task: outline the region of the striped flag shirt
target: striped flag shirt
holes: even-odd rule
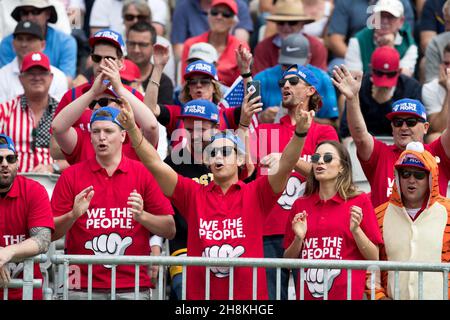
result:
[[[11,137],[14,142],[18,154],[19,162],[18,172],[26,172],[30,171],[35,167],[40,164],[46,165],[51,164],[53,160],[50,155],[50,129],[52,118],[58,104],[54,98],[49,97],[49,106],[44,112],[38,124],[35,123],[33,112],[28,106],[25,95],[21,95],[0,105],[0,132]]]

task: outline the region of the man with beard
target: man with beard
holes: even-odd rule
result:
[[[296,123],[294,115],[297,108],[307,111],[313,110],[317,112],[322,105],[322,100],[317,90],[318,81],[312,71],[306,67],[298,64],[289,67],[284,73],[279,85],[282,91],[282,106],[288,110],[288,114],[280,119],[280,123],[262,123],[256,129],[256,135],[252,136],[253,140],[251,145],[258,164],[257,169],[257,175],[271,175],[277,172],[276,166],[282,152],[294,134]],[[287,219],[292,205],[297,198],[302,194],[301,182],[311,169],[309,158],[315,151],[315,146],[323,140],[338,140],[337,133],[332,126],[319,124],[313,121],[306,137],[302,153],[282,195],[265,220],[264,235],[264,253],[266,258],[283,258],[283,241]],[[276,299],[276,269],[267,269],[269,299]],[[282,269],[281,288],[281,299],[287,299],[288,269]]]
[[[0,134],[0,233],[3,237],[0,237],[0,286],[7,284],[11,278],[21,274],[20,265],[8,264],[13,260],[29,258],[47,251],[51,240],[51,234],[54,229],[52,213],[47,192],[44,187],[35,181],[21,176],[17,176],[18,166],[18,156],[12,139],[8,135]],[[22,299],[22,289],[10,289],[8,293],[8,299]],[[42,289],[35,289],[33,293],[33,299],[42,299]],[[35,278],[42,279],[38,264],[35,264],[34,272]],[[0,297],[3,297],[3,289],[0,289]],[[10,275],[10,267],[14,273]]]

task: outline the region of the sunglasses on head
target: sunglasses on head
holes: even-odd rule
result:
[[[404,179],[407,179],[411,177],[412,174],[416,180],[422,180],[427,176],[427,172],[423,171],[405,170],[400,170],[399,173],[400,177]]]
[[[298,24],[300,22],[298,21],[277,21],[276,24],[280,26],[286,25],[286,24],[290,26],[294,26]]]
[[[112,102],[116,103],[116,104],[120,103],[120,101],[116,99],[112,98],[99,98],[101,99],[93,100],[89,105],[89,109],[94,109],[94,108],[97,104],[101,107],[103,107],[107,106]]]
[[[404,122],[405,124],[406,122],[407,127],[414,127],[416,126],[418,122],[420,122],[424,123],[425,121],[425,120],[418,118],[408,118],[404,119],[400,118],[393,118],[392,121],[393,126],[396,127],[402,127]]]
[[[286,78],[280,79],[278,83],[280,88],[284,87],[287,81],[288,82],[292,85],[294,86],[301,82],[299,77],[289,77],[291,78]]]
[[[44,8],[35,8],[31,9],[28,10],[24,9],[23,8],[20,12],[20,15],[23,16],[29,16],[27,15],[31,14],[35,16],[39,15],[46,9]]]
[[[12,164],[16,163],[17,159],[18,159],[17,155],[9,155],[5,156],[0,156],[0,164],[2,164],[4,159],[6,159],[7,163]]]
[[[231,155],[235,149],[233,146],[222,146],[224,147],[219,147],[211,148],[210,151],[210,156],[213,158],[217,156],[219,152],[221,153],[223,157],[227,157]]]
[[[213,7],[212,9],[211,7],[210,14],[213,16],[218,16],[220,14],[225,18],[230,18],[234,16],[234,13],[230,11],[223,10],[219,10],[218,8]]]
[[[323,162],[326,163],[330,163],[333,159],[333,154],[331,153],[324,153],[323,156],[318,153],[316,153],[311,156],[311,162],[315,164],[317,164],[322,156],[323,160]]]
[[[212,79],[207,78],[203,78],[201,79],[188,79],[187,82],[188,85],[196,85],[200,84],[203,85],[208,85],[212,83]]]
[[[115,61],[117,59],[116,57],[108,56],[103,56],[95,54],[91,54],[91,58],[93,62],[98,63],[100,63],[102,59],[110,59]]]
[[[125,14],[124,16],[124,20],[129,21],[133,21],[137,19],[139,21],[145,21],[149,19],[149,16],[145,15],[141,15]]]
[[[388,78],[392,78],[397,76],[398,75],[398,71],[384,71],[373,69],[372,71],[375,76],[387,76]]]

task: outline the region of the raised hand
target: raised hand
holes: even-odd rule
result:
[[[113,89],[117,94],[123,86],[120,75],[120,69],[116,61],[108,58],[105,59],[105,64],[100,65],[100,67],[105,76],[105,79],[110,81],[111,84]]]
[[[130,194],[128,198],[127,205],[131,206],[130,210],[133,214],[133,218],[136,220],[139,220],[143,213],[144,205],[142,196],[138,193],[136,189],[134,189]]]
[[[135,128],[136,126],[133,110],[127,100],[122,96],[118,99],[119,101],[119,106],[121,111],[120,113],[117,117],[117,119],[125,130],[129,131]]]
[[[255,98],[249,100],[250,96],[251,98],[252,93],[247,93],[242,104],[242,107],[240,119],[240,123],[246,126],[250,125],[253,114],[257,113],[262,111],[262,108],[263,104],[259,101],[261,100],[261,96],[259,96]]]
[[[359,228],[363,218],[363,213],[361,208],[357,206],[352,206],[350,209],[350,228],[351,232],[354,232]]]
[[[303,110],[301,105],[299,105],[296,110],[295,114],[296,126],[296,131],[300,133],[303,133],[308,131],[310,127],[315,114],[314,110],[307,111]]]
[[[297,213],[294,217],[292,221],[292,229],[297,237],[298,237],[303,240],[304,240],[307,232],[307,214],[305,210],[302,211],[304,212]]]
[[[235,51],[236,56],[237,64],[241,73],[242,74],[246,73],[251,72],[251,66],[253,59],[253,57],[250,51],[246,48],[240,44],[238,48]]]
[[[164,67],[167,63],[168,61],[170,56],[169,52],[169,48],[159,44],[155,44],[153,47],[153,56],[154,64],[157,65]]]
[[[355,98],[358,94],[361,86],[362,76],[363,75],[361,71],[357,71],[353,72],[353,76],[350,72],[344,65],[339,66],[341,67],[336,66],[334,67],[333,74],[332,82],[347,99],[351,99]]]
[[[93,84],[90,90],[92,90],[94,94],[94,96],[97,96],[101,94],[107,89],[107,85],[105,84],[106,76],[103,71],[99,73],[95,79]]]
[[[94,195],[94,191],[93,186],[89,186],[80,192],[75,198],[72,213],[75,219],[77,219],[85,213],[89,207],[91,201]]]

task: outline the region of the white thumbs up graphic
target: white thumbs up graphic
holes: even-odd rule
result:
[[[332,269],[328,270],[328,286],[325,286],[324,280],[324,269],[314,269],[309,268],[306,273],[306,281],[309,291],[314,298],[323,298],[325,290],[330,291],[334,281],[337,276],[341,273],[341,269]]]
[[[105,234],[95,237],[91,240],[85,243],[85,249],[92,250],[95,255],[104,256],[115,256],[124,255],[125,250],[132,244],[132,238],[128,236],[122,239],[120,235],[116,233],[112,233],[108,235]],[[107,268],[112,268],[112,265],[103,265]]]
[[[212,258],[236,258],[241,256],[245,251],[244,247],[240,245],[236,247],[232,247],[232,246],[228,244],[224,244],[221,246],[214,246],[205,248],[202,254],[203,257]],[[229,267],[211,267],[211,271],[216,277],[220,278],[229,277]]]

